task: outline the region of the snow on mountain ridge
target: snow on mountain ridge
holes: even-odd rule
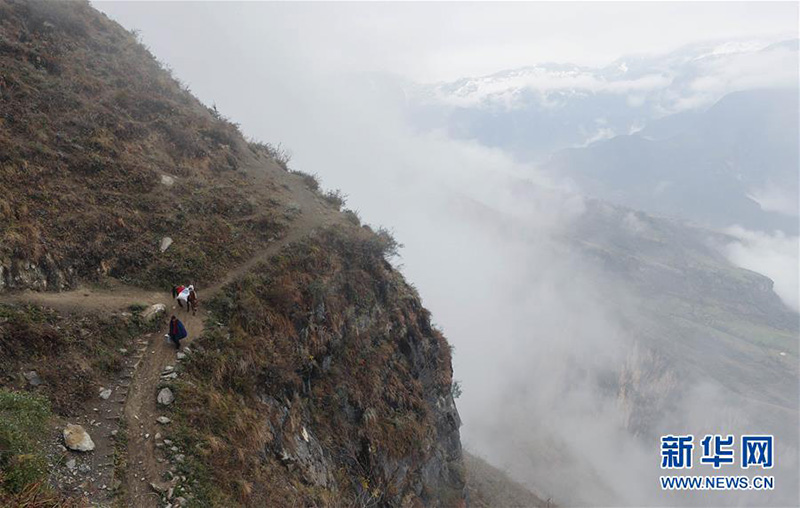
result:
[[[623,57],[604,67],[593,68],[571,64],[546,63],[506,70],[485,76],[463,78],[452,82],[415,85],[410,93],[420,103],[462,108],[516,109],[525,107],[531,99],[546,107],[553,107],[553,93],[560,98],[590,94],[629,95],[631,105],[644,104],[643,96],[653,94],[662,114],[708,105],[724,93],[737,88],[743,82],[755,86],[786,85],[795,75],[797,50],[784,42],[757,40],[736,40],[688,46],[664,55],[636,55]],[[715,88],[712,94],[708,87]]]

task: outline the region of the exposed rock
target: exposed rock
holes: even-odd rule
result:
[[[23,375],[27,381],[31,386],[38,386],[42,384],[42,381],[38,374],[36,370],[31,370],[33,371],[25,372]]]
[[[91,438],[81,425],[68,424],[63,431],[63,436],[65,444],[68,448],[72,450],[85,452],[94,450],[95,445]]]
[[[150,485],[151,489],[160,494],[163,494],[167,492],[169,488],[168,484],[160,484],[155,482],[151,482]]]
[[[168,424],[172,421],[167,417],[163,416],[161,416],[157,418],[156,421],[161,424]]]
[[[182,360],[186,358],[186,354],[182,352],[177,352],[176,355],[177,360]]]
[[[301,470],[306,481],[313,485],[324,487],[332,486],[335,481],[332,476],[329,465],[330,461],[326,456],[318,440],[303,427],[301,435],[295,435],[292,439],[293,451],[283,448],[279,451],[279,457],[284,463],[297,466]]]
[[[158,403],[162,405],[170,405],[175,399],[173,392],[170,388],[164,387],[166,388],[162,388],[158,394],[157,399]]]
[[[166,251],[171,245],[174,241],[169,237],[163,237],[160,243],[160,250],[162,253]]]
[[[39,291],[50,290],[62,290],[70,286],[76,280],[72,268],[61,269],[49,253],[36,260],[8,260],[0,259],[0,289],[30,289]]]
[[[150,306],[141,313],[142,318],[146,320],[150,320],[154,319],[161,314],[166,312],[166,307],[163,303],[158,303]]]
[[[112,393],[112,389],[108,388],[106,389],[101,389],[99,396],[101,399],[106,400],[110,397]]]

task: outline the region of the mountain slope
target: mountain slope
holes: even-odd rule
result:
[[[522,160],[543,160],[556,150],[587,145],[592,142],[634,132],[669,114],[707,108],[726,94],[741,90],[797,86],[797,39],[773,44],[757,40],[735,40],[690,45],[662,55],[627,55],[603,67],[591,67],[562,63],[545,63],[497,72],[492,75],[462,78],[453,82],[403,85],[411,121],[425,129],[443,129],[455,137],[475,140],[487,146],[502,148]]]
[[[283,213],[270,205],[271,188],[249,187],[241,169],[259,160],[232,124],[202,105],[165,72],[133,35],[106,21],[81,4],[6,2],[0,4],[0,90],[4,107],[2,113],[0,201],[0,286],[62,289],[71,285],[78,279],[106,274],[140,284],[167,286],[169,277],[192,277],[205,283],[243,259],[285,228]],[[165,255],[157,256],[162,237],[170,234],[175,241]]]
[[[765,230],[781,229],[791,235],[797,231],[798,160],[797,143],[799,134],[797,116],[798,102],[796,89],[747,91],[727,95],[703,114],[664,118],[639,133],[598,142],[588,147],[564,150],[555,154],[547,166],[553,172],[573,179],[584,192],[597,197],[647,211],[681,217],[719,227],[737,224],[747,228]],[[785,204],[775,203],[781,195]]]
[[[131,35],[83,2],[0,2],[0,91],[3,103],[0,149],[0,364],[3,368],[0,416],[0,502],[13,505],[38,499],[144,506],[161,504],[207,506],[372,505],[459,506],[466,496],[457,411],[451,393],[450,348],[413,290],[387,260],[397,247],[389,234],[362,226],[354,212],[342,212],[338,195],[321,193],[314,178],[287,171],[285,157],[271,146],[246,141],[234,125],[198,102]],[[95,452],[61,451],[60,431],[66,423],[80,423],[95,440]],[[27,410],[40,407],[54,413],[46,434],[28,437],[13,425]],[[185,281],[196,284],[201,305],[196,316],[177,310],[167,289]],[[164,316],[176,312],[189,332],[187,351],[178,356],[164,340]],[[166,388],[175,399],[163,404],[155,399]],[[7,396],[28,400],[32,403],[6,405]],[[105,387],[113,396],[97,398]]]

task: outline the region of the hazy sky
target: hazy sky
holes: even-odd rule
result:
[[[292,46],[296,55],[310,57],[315,65],[352,70],[389,71],[419,81],[447,80],[547,61],[557,61],[602,66],[623,54],[665,52],[687,42],[757,36],[790,37],[797,34],[798,10],[797,2],[694,2],[456,3],[310,3],[94,2],[97,6],[127,27],[140,28],[147,43],[179,70],[191,59],[200,59],[208,44],[233,40],[249,45],[285,44]]]

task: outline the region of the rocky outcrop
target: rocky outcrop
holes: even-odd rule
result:
[[[166,312],[166,305],[159,303],[151,305],[142,312],[141,317],[145,320],[152,320],[160,316]]]
[[[59,267],[50,255],[45,255],[37,261],[14,259],[0,259],[0,290],[30,289],[40,291],[59,291],[68,289],[76,284],[75,275],[72,269]]]

